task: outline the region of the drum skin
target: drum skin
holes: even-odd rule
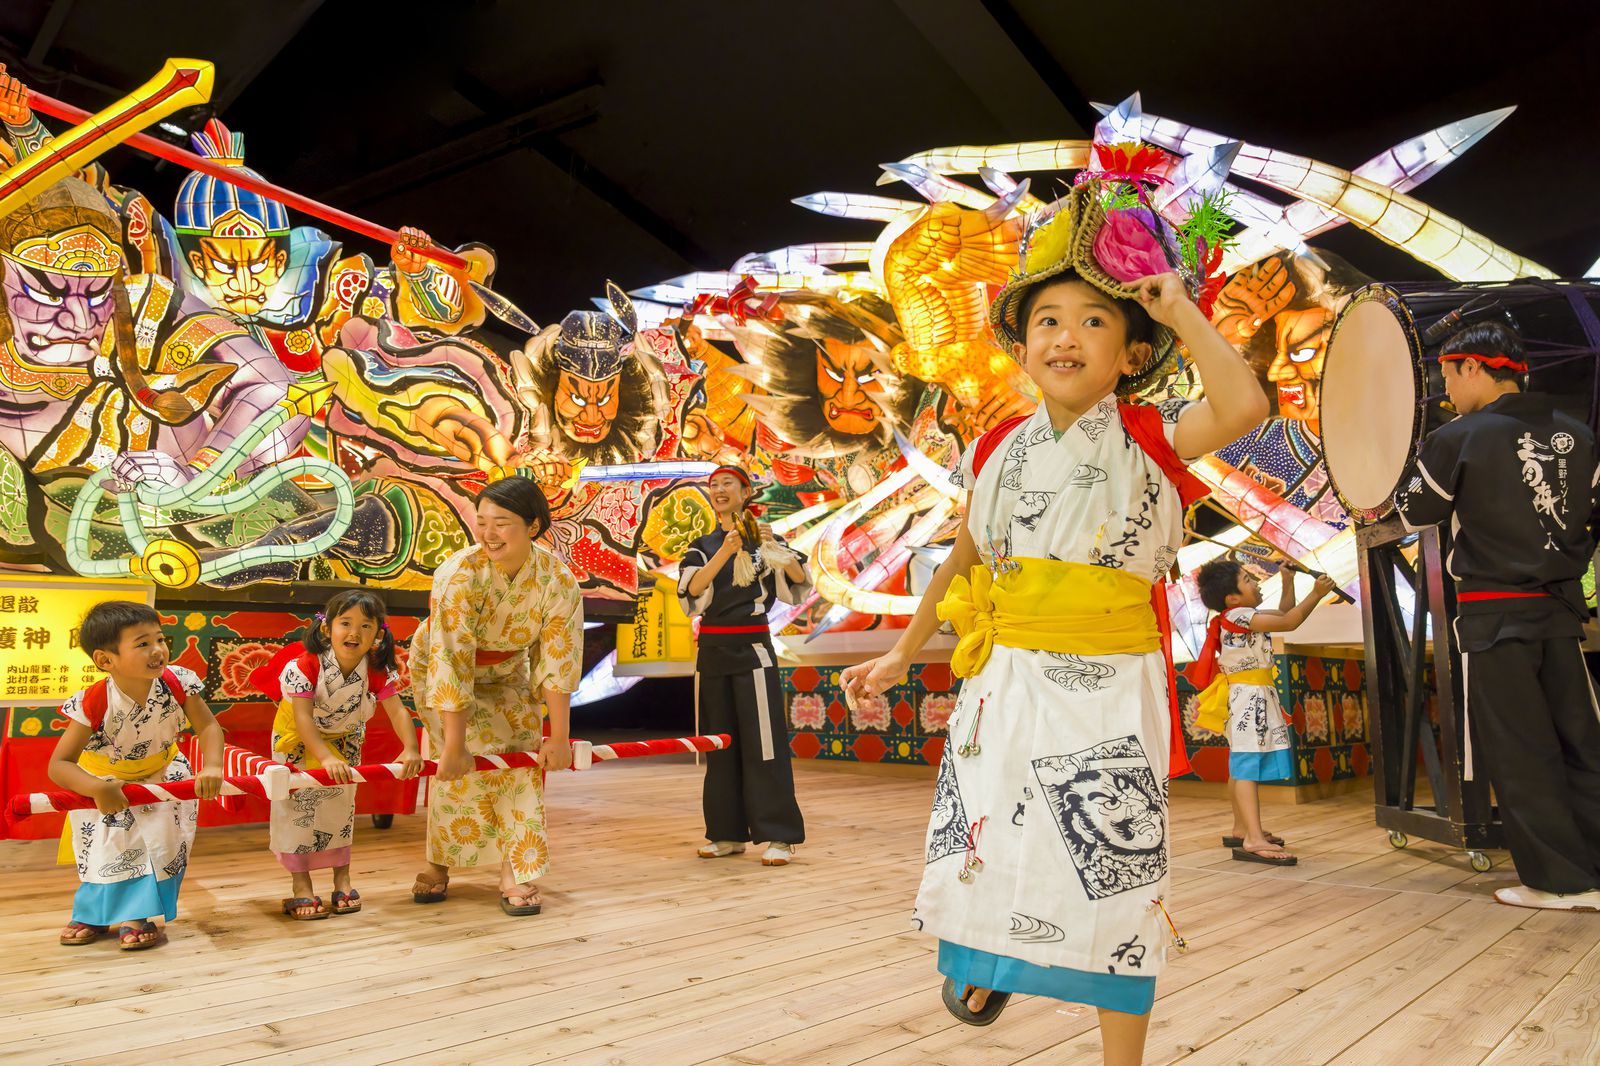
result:
[[[1389,514],[1399,482],[1421,439],[1424,389],[1421,345],[1413,318],[1398,292],[1381,284],[1366,286],[1355,295],[1337,319],[1324,361],[1321,398],[1324,456],[1332,486],[1342,505],[1358,522],[1372,523]]]

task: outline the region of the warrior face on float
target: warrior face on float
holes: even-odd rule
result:
[[[569,458],[602,465],[638,461],[653,452],[661,428],[650,370],[636,355],[634,345],[636,319],[631,303],[618,287],[607,284],[609,311],[579,310],[568,313],[558,328],[547,329],[529,347],[527,353],[512,353],[519,392],[536,413],[545,408],[550,412],[549,446]]]
[[[879,401],[887,392],[880,378],[879,353],[869,345],[859,345],[828,337],[817,345],[816,358],[817,387],[823,415],[830,428],[842,434],[860,436],[871,435],[885,416]]]
[[[81,367],[91,363],[102,354],[105,335],[113,314],[113,288],[121,268],[121,255],[114,237],[116,222],[97,195],[85,185],[81,190],[61,183],[0,222],[0,288],[4,294],[4,313],[0,315],[0,339],[20,364],[41,367]]]
[[[1371,280],[1337,256],[1321,250],[1313,254],[1280,253],[1236,273],[1218,298],[1215,325],[1234,343],[1277,391],[1279,417],[1301,423],[1311,433],[1320,437],[1320,392],[1325,352],[1335,318],[1353,293]]]
[[[268,308],[289,264],[287,245],[291,225],[284,205],[204,173],[192,172],[181,185],[176,202],[174,226],[185,262],[193,276],[203,284],[211,305],[240,317],[256,316]],[[243,165],[243,135],[231,131],[215,119],[191,138],[198,153],[211,161],[256,178],[260,175]]]
[[[608,436],[620,410],[621,372],[598,379],[585,377],[583,372],[560,368],[555,391],[554,411],[558,427],[570,439],[581,444],[598,444]]]
[[[198,246],[187,251],[189,267],[206,287],[216,306],[240,316],[252,316],[266,308],[270,291],[281,279],[288,261],[288,253],[282,249],[277,238],[261,234],[257,228],[251,235],[230,235],[229,230],[253,229],[252,221],[239,217],[219,223],[218,232],[198,239]]]
[[[889,355],[902,338],[888,305],[865,295],[847,303],[829,296],[805,293],[784,295],[777,304],[784,317],[781,322],[733,328],[735,340],[748,363],[734,372],[762,387],[766,394],[740,397],[776,435],[793,445],[793,455],[844,458],[866,449],[892,446],[894,429],[908,426],[920,393],[913,380],[896,375]]]

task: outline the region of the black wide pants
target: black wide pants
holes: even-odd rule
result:
[[[765,665],[756,669],[729,673],[697,673],[696,681],[699,710],[699,729],[702,734],[729,733],[733,741],[731,749],[708,752],[702,804],[708,841],[802,843],[805,826],[795,797],[788,732],[777,668]]]
[[[1529,887],[1565,895],[1600,888],[1600,718],[1588,669],[1576,638],[1562,637],[1539,640],[1506,639],[1485,650],[1463,654],[1469,718],[1474,735],[1474,768],[1487,771],[1497,799],[1499,814],[1519,877]]]

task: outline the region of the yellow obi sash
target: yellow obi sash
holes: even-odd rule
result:
[[[1197,704],[1196,725],[1215,733],[1226,732],[1229,715],[1229,688],[1230,684],[1275,686],[1274,668],[1267,667],[1226,674],[1218,673],[1212,682],[1199,696]]]
[[[166,767],[179,753],[179,747],[175,739],[169,746],[141,759],[112,760],[101,752],[81,752],[77,761],[79,766],[87,772],[98,777],[112,776],[122,781],[134,781],[142,779]]]
[[[303,745],[302,736],[298,733],[291,699],[285,699],[280,702],[274,719],[272,728],[277,737],[272,746],[273,752],[288,753]],[[307,750],[305,754],[304,766],[309,769],[320,769],[323,765]],[[336,733],[324,733],[318,732],[325,741],[346,735],[348,731]]]
[[[89,774],[102,778],[110,776],[122,781],[136,781],[147,777],[166,767],[179,753],[179,747],[175,739],[169,746],[141,759],[112,760],[102,752],[81,751],[77,761],[78,765]],[[71,842],[72,824],[70,818],[65,821],[58,846],[57,865],[72,865],[75,861]]]
[[[937,608],[938,617],[953,624],[959,639],[951,660],[952,671],[959,677],[974,677],[985,664],[995,643],[1014,648],[1083,655],[1140,654],[1161,650],[1161,638],[1152,603],[1153,584],[1117,569],[1042,558],[1017,558],[995,578],[985,566],[973,566],[970,577],[956,576]]]

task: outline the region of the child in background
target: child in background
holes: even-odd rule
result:
[[[1289,722],[1278,700],[1273,670],[1271,633],[1297,630],[1336,586],[1327,576],[1316,577],[1310,596],[1296,603],[1292,570],[1285,566],[1280,572],[1282,587],[1277,611],[1259,611],[1263,598],[1259,582],[1237,562],[1226,558],[1204,564],[1196,577],[1203,603],[1216,614],[1210,623],[1205,647],[1185,675],[1201,691],[1198,721],[1224,732],[1231,749],[1229,794],[1234,814],[1233,833],[1222,840],[1237,860],[1284,866],[1296,865],[1298,859],[1282,847],[1285,841],[1262,830],[1258,783],[1294,779]]]
[[[283,912],[296,920],[316,920],[361,910],[361,895],[351,885],[350,866],[355,816],[356,785],[351,783],[350,764],[359,760],[365,737],[365,724],[381,705],[402,743],[402,777],[413,777],[422,767],[412,720],[397,695],[395,646],[382,600],[369,590],[353,589],[335,594],[300,643],[290,644],[251,677],[259,689],[281,702],[273,727],[273,752],[276,759],[296,768],[325,768],[340,786],[299,789],[271,805],[270,848],[292,876],[292,896],[282,901]],[[314,892],[311,870],[333,868],[331,909]]]
[[[144,604],[116,600],[93,606],[80,625],[78,643],[107,677],[70,698],[61,709],[68,724],[51,757],[47,773],[55,784],[94,800],[98,810],[71,810],[65,827],[80,880],[69,924],[58,935],[63,947],[91,944],[115,925],[120,950],[147,950],[165,942],[166,935],[153,918],[172,923],[197,824],[198,803],[192,800],[130,807],[120,789],[124,783],[172,782],[195,777],[197,795],[207,800],[221,794],[223,730],[200,698],[204,683],[188,669],[168,665],[169,647],[156,610]],[[197,733],[206,769],[195,775],[176,741],[186,727]]]

